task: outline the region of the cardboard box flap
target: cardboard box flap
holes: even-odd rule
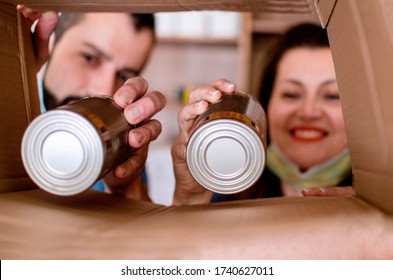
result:
[[[337,1],[338,0],[315,0],[314,5],[315,3],[316,10],[321,23],[321,26],[325,29],[328,24],[329,20],[333,12],[334,7]]]
[[[0,5],[0,25],[1,29],[0,44],[0,59],[2,67],[0,67],[0,123],[0,192],[7,192],[13,190],[19,190],[36,188],[28,176],[23,166],[20,152],[21,142],[24,131],[31,120],[39,114],[39,104],[35,74],[35,65],[30,36],[30,31],[24,23],[22,16],[18,16],[14,5],[3,5]]]
[[[214,10],[254,12],[293,13],[309,13],[312,8],[312,0],[273,1],[269,0],[224,0],[220,1],[216,0],[152,0],[148,1],[140,0],[100,0],[88,1],[66,0],[3,0],[3,2],[15,4],[24,4],[36,9],[42,10],[85,11],[106,11],[123,12],[128,11],[136,13],[147,13],[177,11],[208,10]]]
[[[393,112],[392,108],[393,100],[392,90],[393,86],[393,80],[391,76],[393,72],[393,41],[391,19],[393,7],[392,1],[377,0],[373,1],[363,0],[339,0],[336,4],[327,28],[333,54],[344,117],[354,176],[354,185],[357,194],[374,205],[388,212],[393,214]]]
[[[98,192],[90,191],[74,197],[57,197],[40,190],[0,194],[0,259],[259,259],[393,259],[393,218],[356,198],[332,197],[287,197],[179,207],[164,207],[145,202],[129,200]]]

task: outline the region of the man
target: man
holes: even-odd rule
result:
[[[30,24],[38,20],[34,29],[33,38],[33,45],[35,50],[37,71],[44,65],[40,87],[45,109],[51,109],[71,101],[96,94],[113,95],[116,103],[124,109],[124,115],[130,124],[143,124],[129,132],[129,145],[135,149],[133,154],[128,160],[117,167],[103,179],[107,192],[125,196],[136,199],[148,199],[147,192],[141,177],[146,159],[149,143],[158,137],[161,131],[161,124],[156,120],[149,119],[165,106],[165,97],[159,92],[147,92],[148,85],[146,81],[138,76],[146,63],[154,44],[154,19],[152,15],[133,15],[122,13],[63,13],[59,21],[57,13],[51,12],[41,13],[23,6],[17,6],[18,11],[22,13]],[[49,37],[56,26],[53,48],[49,57]]]

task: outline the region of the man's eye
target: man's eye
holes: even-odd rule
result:
[[[87,53],[83,53],[82,55],[85,61],[90,64],[96,64],[98,61],[98,59],[93,55]]]
[[[128,79],[136,76],[136,74],[131,72],[126,72],[124,73],[119,73],[118,78],[122,83],[126,82]]]

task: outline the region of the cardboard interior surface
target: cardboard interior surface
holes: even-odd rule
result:
[[[316,0],[323,23],[327,29],[332,48],[354,174],[354,185],[358,197],[329,198],[325,197],[265,199],[199,206],[166,207],[144,202],[134,201],[92,191],[74,197],[57,197],[40,190],[20,191],[35,187],[25,173],[20,156],[20,144],[23,133],[28,124],[40,112],[36,87],[34,57],[27,26],[15,9],[16,4],[26,4],[39,9],[87,11],[116,11],[147,12],[212,9],[272,12],[268,7],[280,12],[279,1],[255,0],[200,1],[194,0],[172,1],[103,1],[28,0],[24,1],[0,0],[0,63],[0,115],[1,128],[0,141],[0,204],[0,259],[7,259],[125,259],[190,258],[227,259],[231,258],[288,259],[343,259],[393,258],[393,183],[392,124],[393,112],[391,108],[393,80],[388,73],[393,73],[392,18],[393,5],[381,0]],[[290,4],[311,7],[311,1],[300,0],[282,3]],[[298,8],[290,6],[297,13]]]
[[[103,193],[92,191],[73,197],[60,197],[49,194],[41,190],[8,193],[0,196],[0,259],[7,259],[258,259],[393,259],[393,218],[356,198],[333,197],[283,198],[178,207],[166,207],[144,202],[122,199]]]

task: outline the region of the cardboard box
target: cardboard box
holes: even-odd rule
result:
[[[393,31],[391,24],[393,5],[391,1],[342,1],[325,0],[327,1],[316,1],[321,4],[322,23],[327,29],[332,50],[343,111],[354,177],[354,186],[359,197],[391,214],[393,213],[393,151],[393,128],[390,124],[393,119],[393,111],[391,107],[393,100],[391,92],[393,81],[388,73],[393,73],[393,51],[392,47]]]
[[[393,80],[389,75],[393,69],[392,27],[389,23],[393,9],[393,3],[381,0],[323,0],[315,1],[323,25],[327,28],[333,53],[354,172],[355,197],[315,197],[299,198],[287,197],[193,206],[167,207],[144,202],[130,200],[92,191],[71,197],[58,197],[39,190],[27,190],[34,187],[24,172],[20,157],[20,144],[24,129],[40,111],[35,84],[33,53],[27,28],[15,9],[16,3],[26,4],[39,9],[90,11],[116,11],[145,12],[214,9],[248,11],[282,11],[283,7],[275,1],[254,0],[202,1],[193,0],[175,1],[137,1],[115,0],[111,1],[21,0],[0,0],[0,55],[1,65],[0,72],[1,140],[0,160],[0,208],[0,259],[393,259],[393,253],[393,157],[392,150],[393,128],[391,124],[393,110],[390,109],[393,98],[389,92],[393,85]],[[293,1],[302,7],[312,8],[312,1]]]
[[[32,48],[30,37],[30,32],[24,23],[24,19],[16,14],[15,5],[2,3],[0,1],[0,27],[1,31],[0,42],[0,83],[1,87],[0,92],[0,117],[1,121],[0,132],[0,141],[1,145],[0,156],[0,193],[4,192],[35,188],[31,182],[23,166],[20,153],[22,137],[25,129],[32,119],[40,113],[36,79],[36,72],[34,64],[34,54]]]

